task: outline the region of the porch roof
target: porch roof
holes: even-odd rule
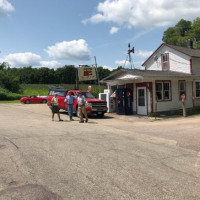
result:
[[[157,79],[168,78],[195,78],[199,77],[200,79],[200,76],[192,75],[187,73],[183,73],[172,71],[167,71],[149,70],[129,69],[122,69],[118,71],[113,73],[100,81],[104,83],[119,80],[133,80],[153,78]]]

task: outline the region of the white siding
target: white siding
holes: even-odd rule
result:
[[[196,75],[200,75],[200,58],[193,58],[192,61],[192,73]]]
[[[167,53],[169,53],[169,63],[170,71],[175,71],[179,72],[190,73],[190,57],[184,54],[177,51],[166,46],[164,46],[159,49],[159,50],[155,52],[151,59],[145,64],[146,69],[149,70],[162,70],[161,55]],[[155,59],[156,58],[158,59]]]
[[[171,81],[172,87],[171,85],[172,95],[172,101],[167,101],[157,102],[157,112],[160,112],[173,110],[182,109],[182,102],[183,101],[179,100],[179,93],[178,84],[178,80],[173,80]],[[186,98],[185,102],[186,108],[191,108],[193,107],[192,96],[192,81],[186,81]],[[154,97],[154,101],[152,102],[155,102],[155,83],[154,82],[153,89]],[[155,110],[155,103],[154,104],[154,112]]]

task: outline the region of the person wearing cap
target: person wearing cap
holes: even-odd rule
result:
[[[70,120],[70,121],[74,121],[73,117],[72,119],[73,115],[73,107],[74,99],[78,98],[76,97],[78,96],[74,96],[73,97],[72,92],[69,92],[69,93],[66,97],[64,101],[65,102],[67,102],[68,113]]]
[[[58,104],[58,102],[57,93],[55,93],[53,98],[51,99],[52,113],[52,121],[54,121],[54,114],[57,113],[59,120],[59,121],[63,121],[60,117],[59,109]]]
[[[83,116],[84,115],[86,119],[85,121],[87,124],[88,120],[87,114],[86,111],[85,104],[86,100],[85,102],[85,97],[83,96],[81,92],[80,93],[79,91],[77,100],[78,106],[78,110],[80,118],[79,124],[80,123],[84,123]]]

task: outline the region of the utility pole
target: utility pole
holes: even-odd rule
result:
[[[100,87],[99,76],[97,66],[96,56],[94,56],[95,63],[97,76],[98,83],[99,91],[100,94],[101,90],[100,92]]]

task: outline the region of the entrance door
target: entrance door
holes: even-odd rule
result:
[[[146,93],[146,87],[138,87],[137,90],[137,114],[140,115],[147,115],[147,108]]]

